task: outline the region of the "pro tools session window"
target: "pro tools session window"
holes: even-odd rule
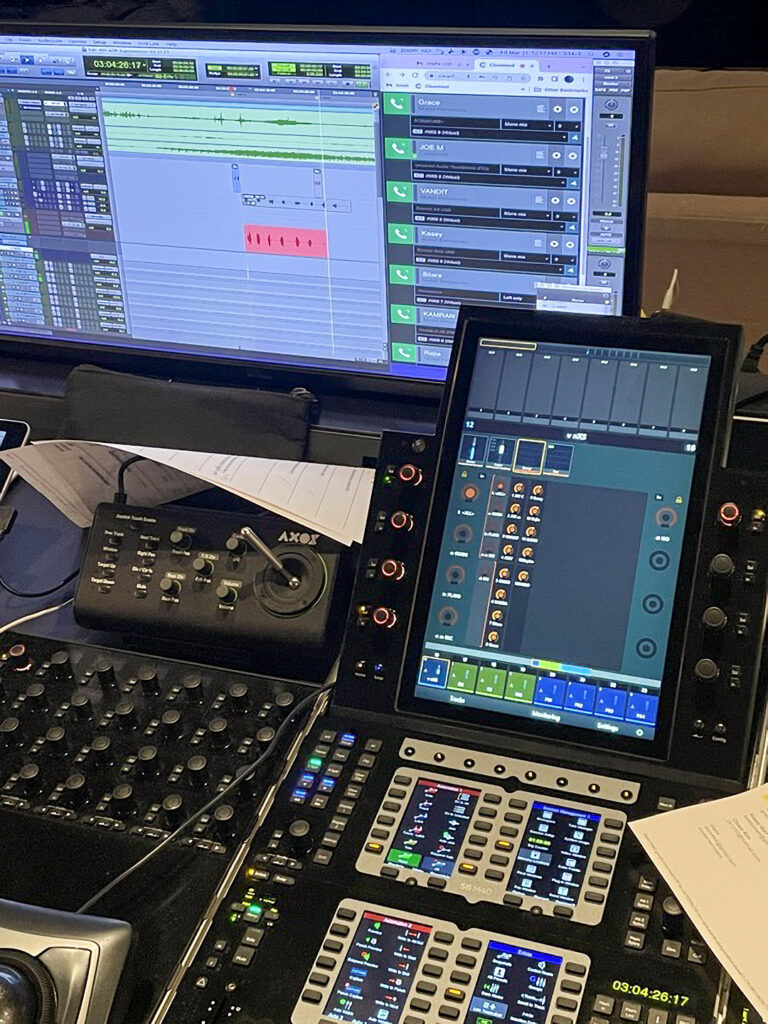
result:
[[[626,260],[628,185],[635,61],[633,50],[317,44],[0,36],[0,324],[20,335],[109,343],[172,353],[201,353],[438,380],[444,376],[460,301],[601,314],[621,312]]]
[[[561,726],[575,726],[648,741],[655,737],[663,672],[709,367],[709,357],[486,339],[478,348],[428,619],[416,696]]]

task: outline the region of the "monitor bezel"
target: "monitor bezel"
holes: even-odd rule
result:
[[[439,720],[449,720],[456,726],[482,727],[500,733],[660,760],[667,760],[671,747],[692,598],[692,590],[711,474],[717,465],[723,465],[730,431],[734,389],[733,380],[738,346],[732,337],[717,330],[717,325],[632,318],[587,318],[567,314],[498,311],[491,308],[462,307],[437,429],[436,475],[426,527],[428,538],[418,570],[413,607],[395,698],[395,710]],[[592,729],[550,724],[465,706],[461,708],[416,696],[416,683],[423,652],[427,618],[442,540],[442,528],[429,535],[429,523],[444,524],[447,515],[475,356],[481,338],[488,336],[513,340],[534,341],[710,356],[711,360],[683,540],[661,688],[656,734],[652,740],[610,734]]]
[[[383,27],[372,31],[364,27],[248,25],[161,26],[103,23],[91,26],[0,21],[0,35],[10,35],[103,40],[120,39],[169,39],[192,42],[253,43],[267,42],[328,43],[458,45],[469,37],[479,45],[499,47],[508,44],[537,46],[566,40],[572,49],[632,49],[636,57],[633,103],[627,211],[627,247],[622,314],[635,315],[640,311],[645,217],[646,191],[653,81],[655,36],[650,30],[566,30],[554,29]],[[228,378],[239,383],[250,379],[267,386],[308,386],[320,393],[359,392],[438,399],[444,383],[368,370],[315,366],[282,362],[269,353],[265,358],[245,358],[236,354],[160,351],[151,348],[153,343],[131,339],[126,345],[110,344],[108,340],[83,341],[64,336],[47,338],[19,334],[0,328],[0,338],[9,354],[75,364],[86,359],[117,369],[171,374],[182,379]]]

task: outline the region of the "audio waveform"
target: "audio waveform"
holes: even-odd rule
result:
[[[164,146],[166,147],[159,147],[162,152],[169,152],[188,153],[205,156],[236,156],[248,158],[325,161],[330,159],[337,162],[374,163],[374,158],[313,152],[269,151],[265,150],[225,148],[183,147]]]
[[[232,122],[240,125],[249,124],[271,124],[283,127],[306,126],[313,126],[316,122],[296,120],[291,118],[270,119],[266,118],[246,118],[241,115],[235,118],[228,118],[220,114],[206,117],[183,115],[154,115],[131,111],[114,111],[104,109],[104,118],[141,119],[149,120],[208,121],[221,124]]]

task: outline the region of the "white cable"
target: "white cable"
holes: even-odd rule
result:
[[[661,309],[666,310],[672,309],[679,292],[679,275],[678,268],[675,268],[672,275],[670,282],[662,300]]]
[[[0,635],[18,627],[27,622],[54,612],[73,602],[74,598],[69,598],[68,600],[56,605],[30,613],[0,627]]]

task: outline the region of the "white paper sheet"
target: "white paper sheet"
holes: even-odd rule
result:
[[[631,827],[702,936],[736,984],[763,1019],[768,1020],[768,784],[741,794],[661,814],[632,823]]]
[[[142,455],[147,461],[138,462],[126,470],[125,482],[130,504],[152,506],[192,494],[208,486],[217,486],[344,544],[362,540],[373,483],[374,470],[349,467],[98,442],[57,440],[38,443],[0,453],[0,457],[75,523],[83,528],[91,524],[96,505],[113,500],[118,467],[131,455]]]

